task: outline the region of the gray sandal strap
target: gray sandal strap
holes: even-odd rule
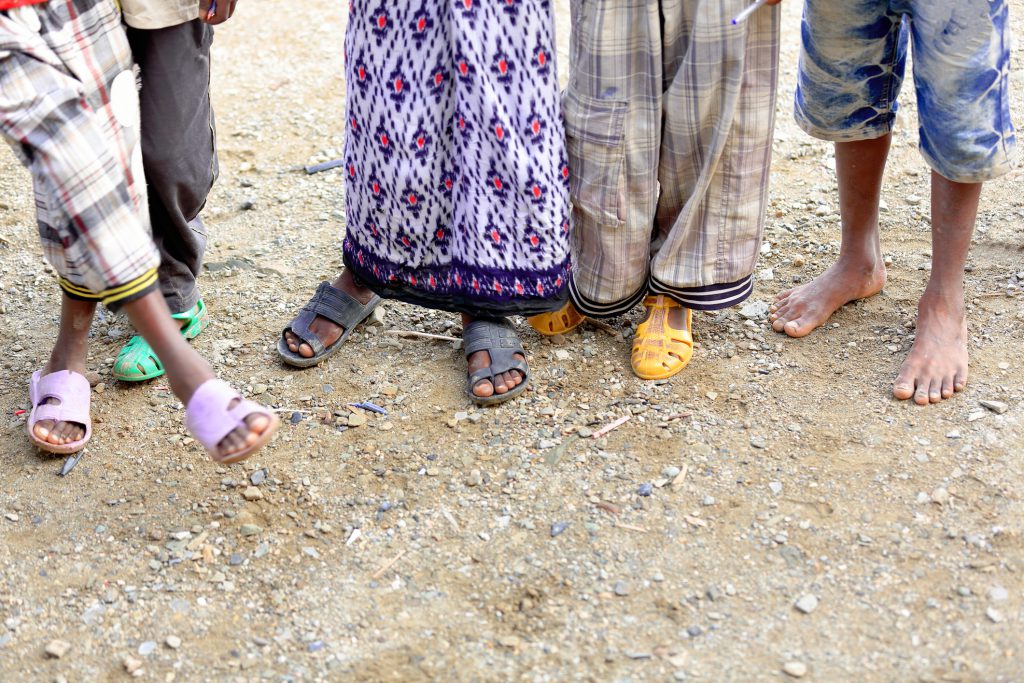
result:
[[[465,329],[463,335],[463,342],[465,353],[467,357],[474,353],[486,350],[492,355],[492,368],[495,364],[494,357],[495,351],[510,350],[509,357],[515,353],[525,354],[520,341],[512,325],[505,319],[494,320],[486,319],[474,319]]]
[[[314,364],[328,355],[348,338],[354,328],[366,319],[380,302],[380,297],[374,294],[367,303],[363,304],[345,292],[333,287],[330,283],[325,281],[318,286],[315,294],[283,331],[279,350],[286,361],[303,366]],[[318,316],[328,319],[344,329],[342,336],[328,349],[310,328]],[[290,352],[283,343],[284,333],[290,331],[311,347],[314,353],[313,357],[308,359]]]
[[[304,308],[300,312],[283,332],[290,331],[311,347],[315,356],[321,354],[325,349],[324,345],[317,336],[310,328],[316,317],[315,313]]]
[[[466,327],[463,334],[463,341],[466,358],[480,351],[487,351],[490,357],[490,365],[469,374],[467,382],[467,395],[477,403],[488,404],[503,402],[521,393],[526,388],[530,373],[528,364],[523,360],[515,358],[516,353],[525,357],[525,352],[515,330],[507,320],[475,319]],[[512,370],[518,371],[522,376],[522,382],[514,389],[504,394],[496,394],[490,397],[479,397],[473,394],[472,389],[482,381],[491,381],[493,385],[496,376]]]

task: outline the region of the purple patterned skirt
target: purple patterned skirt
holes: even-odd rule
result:
[[[356,278],[383,296],[433,308],[478,314],[532,314],[559,308],[565,301],[570,267],[568,169],[555,66],[554,26],[551,0],[352,0],[346,38],[347,134],[345,143],[347,226],[343,257]]]

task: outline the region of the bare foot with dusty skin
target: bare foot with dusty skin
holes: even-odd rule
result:
[[[902,400],[912,399],[919,405],[925,405],[947,399],[965,388],[968,375],[968,336],[962,291],[945,293],[929,286],[920,300],[915,340],[894,384],[893,393],[895,397]]]
[[[794,338],[803,337],[824,324],[839,308],[853,301],[871,297],[881,292],[886,282],[886,272],[880,254],[871,260],[841,256],[839,260],[811,282],[779,294],[769,310],[769,318],[774,330]]]

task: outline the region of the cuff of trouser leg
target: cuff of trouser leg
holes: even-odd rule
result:
[[[733,282],[694,287],[673,287],[658,280],[652,276],[650,280],[650,293],[654,295],[664,295],[671,298],[684,307],[696,310],[708,311],[717,310],[734,306],[746,300],[753,293],[753,276],[749,275],[743,279]]]
[[[173,314],[183,313],[189,311],[196,306],[201,297],[198,287],[194,287],[186,294],[176,291],[169,293],[161,286],[161,292],[169,308]],[[166,282],[161,278],[161,284]]]
[[[125,304],[143,297],[156,290],[158,286],[157,270],[154,268],[147,271],[142,275],[126,283],[98,292],[90,291],[63,278],[59,278],[59,284],[62,290],[72,299],[102,303],[113,310]]]
[[[831,142],[857,142],[881,138],[892,132],[893,124],[892,120],[884,120],[870,125],[860,124],[844,128],[824,128],[813,123],[798,107],[794,113],[794,118],[799,128],[812,137],[821,140]]]
[[[1001,160],[993,163],[980,164],[976,167],[971,169],[957,168],[952,165],[942,163],[921,147],[920,152],[931,169],[948,180],[956,183],[971,184],[983,183],[1000,177],[1008,173],[1017,166],[1016,152],[1012,147],[1007,154],[1003,155]]]
[[[578,312],[584,316],[596,319],[610,318],[625,314],[642,301],[647,292],[646,284],[633,294],[623,299],[609,303],[603,303],[592,300],[581,294],[574,281],[571,277],[569,285],[571,302]]]

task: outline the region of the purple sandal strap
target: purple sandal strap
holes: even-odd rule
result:
[[[42,376],[40,370],[33,374],[30,393],[33,406],[32,421],[51,420],[79,424],[88,428],[91,424],[90,410],[91,398],[91,390],[88,380],[81,374],[64,370]],[[51,398],[56,399],[59,403],[40,405],[45,400]]]
[[[186,426],[190,433],[211,453],[215,452],[218,445],[225,437],[237,428],[245,425],[245,418],[254,413],[270,415],[264,407],[250,400],[242,399],[241,395],[226,382],[216,379],[211,379],[202,384],[194,393],[189,402],[186,411]],[[241,399],[234,408],[227,408],[234,399]]]

